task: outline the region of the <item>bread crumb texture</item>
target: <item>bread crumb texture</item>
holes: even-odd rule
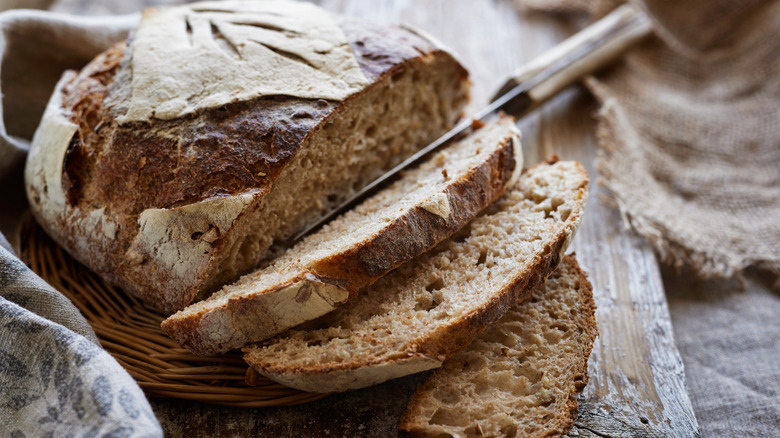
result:
[[[543,285],[535,290],[529,300],[514,307],[479,336],[463,351],[448,359],[440,369],[434,371],[413,395],[398,427],[417,436],[454,437],[537,437],[560,436],[570,429],[576,416],[577,401],[575,395],[587,383],[587,363],[597,332],[592,287],[573,255],[569,255]]]
[[[357,294],[358,290],[410,259],[428,250],[461,228],[500,195],[522,166],[520,136],[511,118],[503,118],[439,152],[416,168],[405,172],[400,179],[285,252],[268,266],[244,276],[237,282],[226,286],[206,300],[195,303],[164,321],[161,327],[172,337],[192,351],[201,354],[215,354],[268,338],[296,325],[323,315]],[[445,162],[449,171],[447,179],[440,172]]]
[[[77,74],[68,72],[55,91],[31,146],[25,181],[32,213],[51,236],[81,262],[128,293],[165,312],[171,314],[273,258],[295,233],[424,145],[438,137],[455,123],[469,97],[468,72],[448,53],[418,35],[398,27],[328,14],[307,3],[263,1],[211,3],[147,10],[140,31],[95,58]],[[233,82],[274,85],[260,95],[226,94],[222,85]],[[245,81],[243,74],[272,71],[274,79],[291,83]],[[196,71],[181,78],[167,74],[180,61]],[[283,87],[300,88],[303,76],[309,84],[316,76],[319,88],[293,93]],[[148,41],[147,30],[156,29],[173,37]],[[233,68],[263,59],[263,68]],[[137,99],[161,99],[156,107],[137,103]]]
[[[367,382],[353,381],[347,389],[333,385],[332,376],[417,358],[422,361],[441,360],[465,347],[479,331],[502,316],[507,309],[528,296],[557,263],[575,231],[584,207],[588,180],[584,169],[577,162],[558,162],[553,164],[541,164],[524,173],[516,184],[463,230],[430,251],[403,265],[367,288],[360,296],[322,318],[261,344],[245,348],[245,358],[258,372],[282,383],[310,391],[336,391],[356,388]]]

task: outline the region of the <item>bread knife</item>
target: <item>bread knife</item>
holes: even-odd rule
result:
[[[459,123],[452,129],[364,187],[327,214],[308,226],[293,238],[295,243],[352,208],[394,178],[404,170],[419,163],[432,153],[440,149],[455,139],[466,135],[496,113],[502,111],[519,118],[527,114],[562,90],[588,74],[595,72],[608,64],[651,33],[652,27],[651,20],[645,12],[629,4],[624,4],[613,11],[547,51],[513,73],[500,89],[490,104],[470,117]]]

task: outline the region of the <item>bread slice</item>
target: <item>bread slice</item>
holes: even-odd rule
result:
[[[498,319],[511,307],[528,296],[556,266],[574,234],[584,207],[588,178],[580,164],[575,162],[557,162],[538,165],[521,176],[519,181],[462,232],[443,242],[433,250],[405,264],[372,285],[354,300],[318,320],[260,344],[244,347],[245,360],[259,373],[288,386],[314,392],[334,392],[360,388],[419,371],[439,367],[446,358],[466,347],[479,332]]]
[[[534,291],[529,300],[514,307],[497,322],[480,334],[466,349],[447,360],[441,368],[434,371],[413,395],[399,424],[399,429],[421,436],[495,437],[502,436],[542,437],[557,436],[567,433],[576,418],[577,404],[575,394],[587,384],[587,364],[597,332],[592,287],[573,255],[568,255],[542,286]]]
[[[440,152],[414,170],[405,173],[400,180],[337,219],[289,250],[267,267],[245,276],[236,283],[228,285],[208,299],[194,304],[166,319],[162,325],[163,330],[182,345],[196,353],[206,355],[221,353],[254,341],[263,340],[301,323],[323,315],[357,294],[358,290],[410,259],[428,250],[461,228],[504,192],[506,185],[519,176],[522,163],[519,134],[511,118],[505,117]]]
[[[448,130],[460,116],[469,96],[468,73],[445,48],[414,30],[331,14],[308,2],[235,1],[147,9],[134,36],[99,55],[78,73],[68,72],[58,84],[35,135],[27,163],[25,182],[31,210],[42,227],[76,259],[131,294],[169,315],[210,294],[271,258],[299,231],[377,177]]]

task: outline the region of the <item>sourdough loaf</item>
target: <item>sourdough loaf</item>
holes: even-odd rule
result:
[[[327,315],[262,343],[244,347],[245,361],[259,373],[288,386],[314,392],[334,392],[360,388],[405,375],[441,366],[443,361],[469,344],[476,334],[498,319],[511,307],[526,298],[556,266],[574,234],[583,211],[588,181],[586,172],[577,162],[558,162],[550,164],[541,164],[524,173],[511,188],[464,229],[432,250],[403,265],[370,286],[356,298]]]
[[[577,415],[576,392],[581,391],[587,382],[587,364],[597,332],[592,288],[574,255],[569,255],[541,286],[534,291],[529,300],[514,307],[497,322],[480,334],[466,349],[447,360],[442,367],[434,371],[414,393],[400,422],[399,428],[416,436],[488,437],[542,437],[561,436],[569,431]]]
[[[165,320],[161,326],[166,333],[193,352],[204,355],[222,353],[254,341],[260,341],[306,321],[322,316],[356,295],[359,290],[406,261],[428,250],[461,228],[498,197],[519,174],[522,167],[520,137],[512,118],[505,117],[480,129],[465,139],[446,148],[415,169],[404,174],[401,179],[327,225],[274,260],[270,266],[247,275],[203,301],[195,303]]]
[[[77,74],[68,71],[59,82],[33,140],[25,175],[27,193],[33,214],[51,236],[81,262],[149,304],[170,314],[255,267],[306,225],[394,165],[450,128],[468,99],[468,73],[444,48],[411,30],[331,15],[308,3],[280,1],[228,1],[146,10],[135,34],[99,56]]]

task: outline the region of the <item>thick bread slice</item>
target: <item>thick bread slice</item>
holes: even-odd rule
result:
[[[433,250],[405,264],[372,285],[354,300],[320,319],[265,342],[244,348],[245,359],[257,372],[288,386],[315,392],[343,391],[363,387],[416,371],[438,367],[445,359],[468,345],[477,334],[530,294],[556,266],[574,234],[584,208],[588,179],[585,170],[576,161],[539,165],[523,174],[519,181],[462,232],[443,242]]]
[[[220,353],[268,338],[298,324],[322,316],[356,295],[357,291],[406,261],[428,250],[460,229],[503,193],[506,186],[516,179],[522,167],[522,157],[519,134],[511,118],[506,117],[477,131],[462,141],[448,147],[414,170],[405,173],[401,179],[289,250],[269,266],[245,276],[236,283],[227,286],[206,300],[194,304],[168,318],[161,326],[165,332],[193,352],[204,355]]]
[[[260,0],[197,4],[149,9],[132,37],[101,54],[76,75],[69,71],[56,88],[33,140],[24,178],[31,210],[44,229],[75,258],[127,292],[170,315],[238,278],[271,257],[298,231],[381,174],[451,128],[468,99],[468,72],[444,48],[409,29],[333,15],[307,2]]]
[[[481,334],[463,351],[448,359],[440,369],[434,371],[413,395],[399,424],[399,429],[409,432],[414,436],[493,437],[542,437],[559,436],[567,433],[576,418],[577,404],[575,393],[582,390],[587,382],[587,364],[597,332],[592,287],[573,255],[568,255],[542,286],[533,291],[530,300],[516,306]]]

